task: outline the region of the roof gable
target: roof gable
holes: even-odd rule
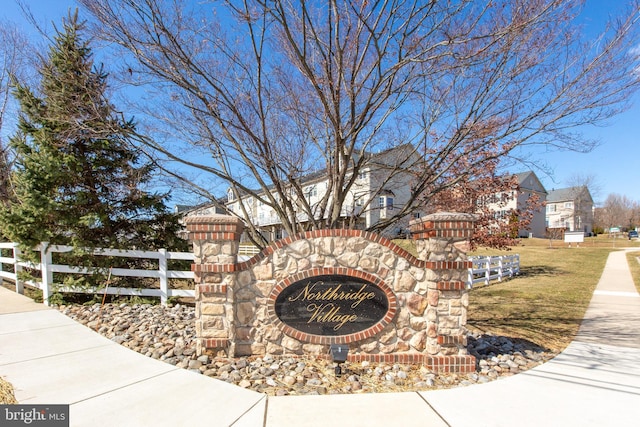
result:
[[[527,171],[514,174],[517,178],[520,189],[528,190],[540,193],[547,194],[547,192],[535,173],[532,171]]]
[[[590,192],[586,186],[573,186],[575,187],[561,188],[563,189],[552,190],[548,192],[547,201],[553,203],[567,201],[573,201],[577,199],[581,199],[583,201],[589,201],[593,202]]]

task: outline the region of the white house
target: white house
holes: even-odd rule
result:
[[[501,221],[509,221],[508,214],[513,211],[529,209],[528,204],[531,198],[536,196],[538,201],[539,207],[533,211],[531,221],[527,229],[522,229],[518,230],[518,237],[545,237],[545,214],[544,205],[547,195],[546,190],[536,175],[532,170],[514,174],[517,180],[518,184],[517,188],[489,196],[483,198],[483,204],[488,210],[493,212],[496,222]]]
[[[553,229],[563,229],[567,231],[583,231],[586,235],[590,235],[593,231],[593,213],[594,203],[591,194],[586,186],[578,186],[549,191],[547,196],[546,215],[546,223],[548,228]]]
[[[365,166],[360,171],[343,204],[340,217],[346,222],[358,214],[355,229],[367,229],[397,214],[399,207],[407,204],[411,198],[412,176],[409,172],[397,172],[398,169],[405,169],[416,161],[412,146],[404,145],[380,153],[370,154]],[[245,213],[267,241],[273,241],[286,237],[286,233],[278,216],[272,207],[260,201],[261,195],[236,197],[234,192],[229,188],[225,207],[229,213],[244,217]],[[517,196],[511,193],[512,200],[505,204],[501,203],[492,207],[496,212],[496,218],[512,209],[521,209],[525,207],[528,199],[535,193],[543,203],[547,193],[535,174],[530,171],[516,174],[519,184]],[[324,170],[306,176],[302,179],[304,200],[312,209],[319,206],[329,187],[329,179]],[[545,237],[545,222],[544,209],[540,208],[535,214],[528,230],[519,230],[519,237]],[[418,217],[421,213],[412,213],[399,219],[382,233],[388,237],[394,237],[407,234],[408,224],[411,218]],[[220,212],[207,205],[190,210],[188,215],[204,215]],[[308,219],[308,214],[300,210],[297,220],[303,223]],[[322,213],[318,210],[312,214],[318,219]],[[291,194],[292,203],[296,204],[296,194]]]
[[[398,206],[403,206],[409,202],[411,194],[410,174],[406,172],[398,172],[398,168],[406,168],[415,161],[412,146],[404,145],[379,153],[369,154],[370,158],[359,172],[357,177],[344,202],[340,215],[345,222],[355,215],[360,215],[355,224],[356,229],[367,229],[381,221],[392,217],[397,212]],[[236,198],[231,188],[227,194],[227,210],[242,217],[245,210],[254,225],[258,228],[267,241],[271,241],[286,237],[281,222],[274,209],[270,206],[261,202],[258,197],[248,196]],[[319,208],[314,214],[315,218],[320,218],[319,204],[329,189],[329,179],[324,170],[309,175],[303,178],[303,193],[307,203],[312,209]],[[391,228],[381,234],[394,235],[399,234],[408,227],[409,217],[400,220]],[[308,219],[308,214],[300,212],[297,219],[303,223]],[[291,194],[292,200],[295,205],[296,194]]]

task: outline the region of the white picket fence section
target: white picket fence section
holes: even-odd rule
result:
[[[468,275],[467,284],[468,288],[472,288],[476,283],[483,283],[487,285],[494,280],[502,281],[505,278],[512,277],[519,274],[520,270],[520,257],[518,253],[513,255],[499,256],[475,256],[469,257],[469,261],[472,261],[472,266],[468,271]]]
[[[162,249],[155,251],[98,249],[92,253],[96,256],[106,256],[158,260],[158,269],[136,269],[110,268],[107,272],[113,276],[126,277],[155,278],[159,280],[159,289],[144,289],[120,287],[110,287],[106,282],[104,287],[85,289],[69,288],[53,282],[53,273],[93,274],[96,270],[52,263],[52,253],[70,252],[73,248],[69,246],[48,246],[45,242],[39,246],[41,260],[39,264],[34,264],[21,261],[19,249],[15,243],[0,243],[0,249],[12,249],[12,257],[0,257],[0,277],[14,282],[16,286],[16,292],[23,293],[25,284],[20,280],[19,273],[24,267],[41,271],[41,281],[30,281],[26,283],[43,291],[43,299],[45,304],[49,305],[49,299],[54,292],[71,292],[135,296],[158,297],[165,306],[169,297],[195,297],[194,285],[191,289],[171,289],[169,285],[169,279],[194,279],[193,271],[175,270],[168,270],[168,260],[195,260],[192,252],[172,252]],[[3,265],[13,265],[12,271],[6,271]]]

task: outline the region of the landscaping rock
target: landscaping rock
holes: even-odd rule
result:
[[[176,305],[172,307],[144,304],[95,304],[91,306],[74,305],[57,307],[61,312],[80,323],[89,327],[111,340],[135,351],[185,369],[269,395],[307,395],[346,393],[416,391],[484,383],[498,378],[515,374],[542,364],[557,354],[529,342],[486,334],[468,333],[468,352],[477,358],[477,371],[471,374],[435,373],[420,365],[407,365],[364,362],[342,364],[342,375],[335,376],[335,366],[331,361],[310,356],[306,358],[285,356],[242,357],[231,359],[211,359],[208,355],[196,356],[195,309],[187,305]]]

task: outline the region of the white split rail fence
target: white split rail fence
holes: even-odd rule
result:
[[[474,284],[481,283],[488,285],[492,280],[502,281],[503,279],[512,277],[519,274],[520,270],[520,257],[518,253],[513,255],[497,256],[471,256],[468,260],[472,262],[472,266],[468,271],[467,287],[472,288]]]
[[[21,261],[18,245],[14,243],[0,243],[0,249],[13,250],[12,257],[0,257],[0,277],[14,282],[16,286],[16,292],[23,293],[24,286],[19,273],[26,268],[41,271],[41,281],[33,280],[25,283],[43,291],[43,302],[48,305],[49,299],[54,292],[69,292],[103,294],[134,296],[158,297],[165,306],[169,297],[195,297],[195,289],[171,289],[169,285],[169,279],[194,279],[193,271],[175,270],[168,270],[168,260],[195,260],[192,252],[172,252],[162,249],[155,251],[100,249],[94,250],[93,255],[100,256],[157,260],[158,264],[157,269],[137,269],[115,268],[109,269],[111,276],[147,278],[154,278],[159,280],[159,288],[133,288],[105,286],[96,288],[81,289],[65,287],[61,284],[54,284],[53,273],[84,274],[95,274],[96,269],[54,264],[52,260],[52,254],[72,251],[73,247],[41,244],[39,248],[41,262],[37,264]],[[2,265],[13,265],[13,271],[5,271]]]
[[[87,289],[70,288],[53,282],[53,273],[82,274],[92,274],[97,270],[52,263],[52,254],[72,251],[73,247],[41,244],[39,248],[41,261],[37,264],[21,261],[20,252],[17,243],[0,243],[0,249],[12,251],[12,256],[0,256],[0,278],[13,281],[17,292],[23,294],[25,284],[21,279],[20,272],[26,268],[41,271],[41,281],[32,280],[26,283],[43,291],[43,302],[48,305],[49,299],[54,292],[70,292],[150,297],[158,297],[165,306],[169,297],[195,297],[195,289],[170,289],[169,279],[194,279],[193,271],[175,270],[168,270],[168,260],[195,260],[192,252],[172,252],[162,249],[155,251],[98,249],[92,253],[96,256],[106,256],[158,260],[158,269],[136,269],[114,268],[110,269],[111,275],[122,277],[154,278],[159,280],[159,288],[132,288],[107,286]],[[519,274],[520,268],[519,254],[505,256],[469,257],[472,265],[468,272],[467,287],[471,288],[478,283],[488,284],[493,280],[501,281],[505,278]],[[239,257],[240,261],[247,259],[259,251],[243,249]],[[5,270],[3,265],[12,265],[11,271]]]

